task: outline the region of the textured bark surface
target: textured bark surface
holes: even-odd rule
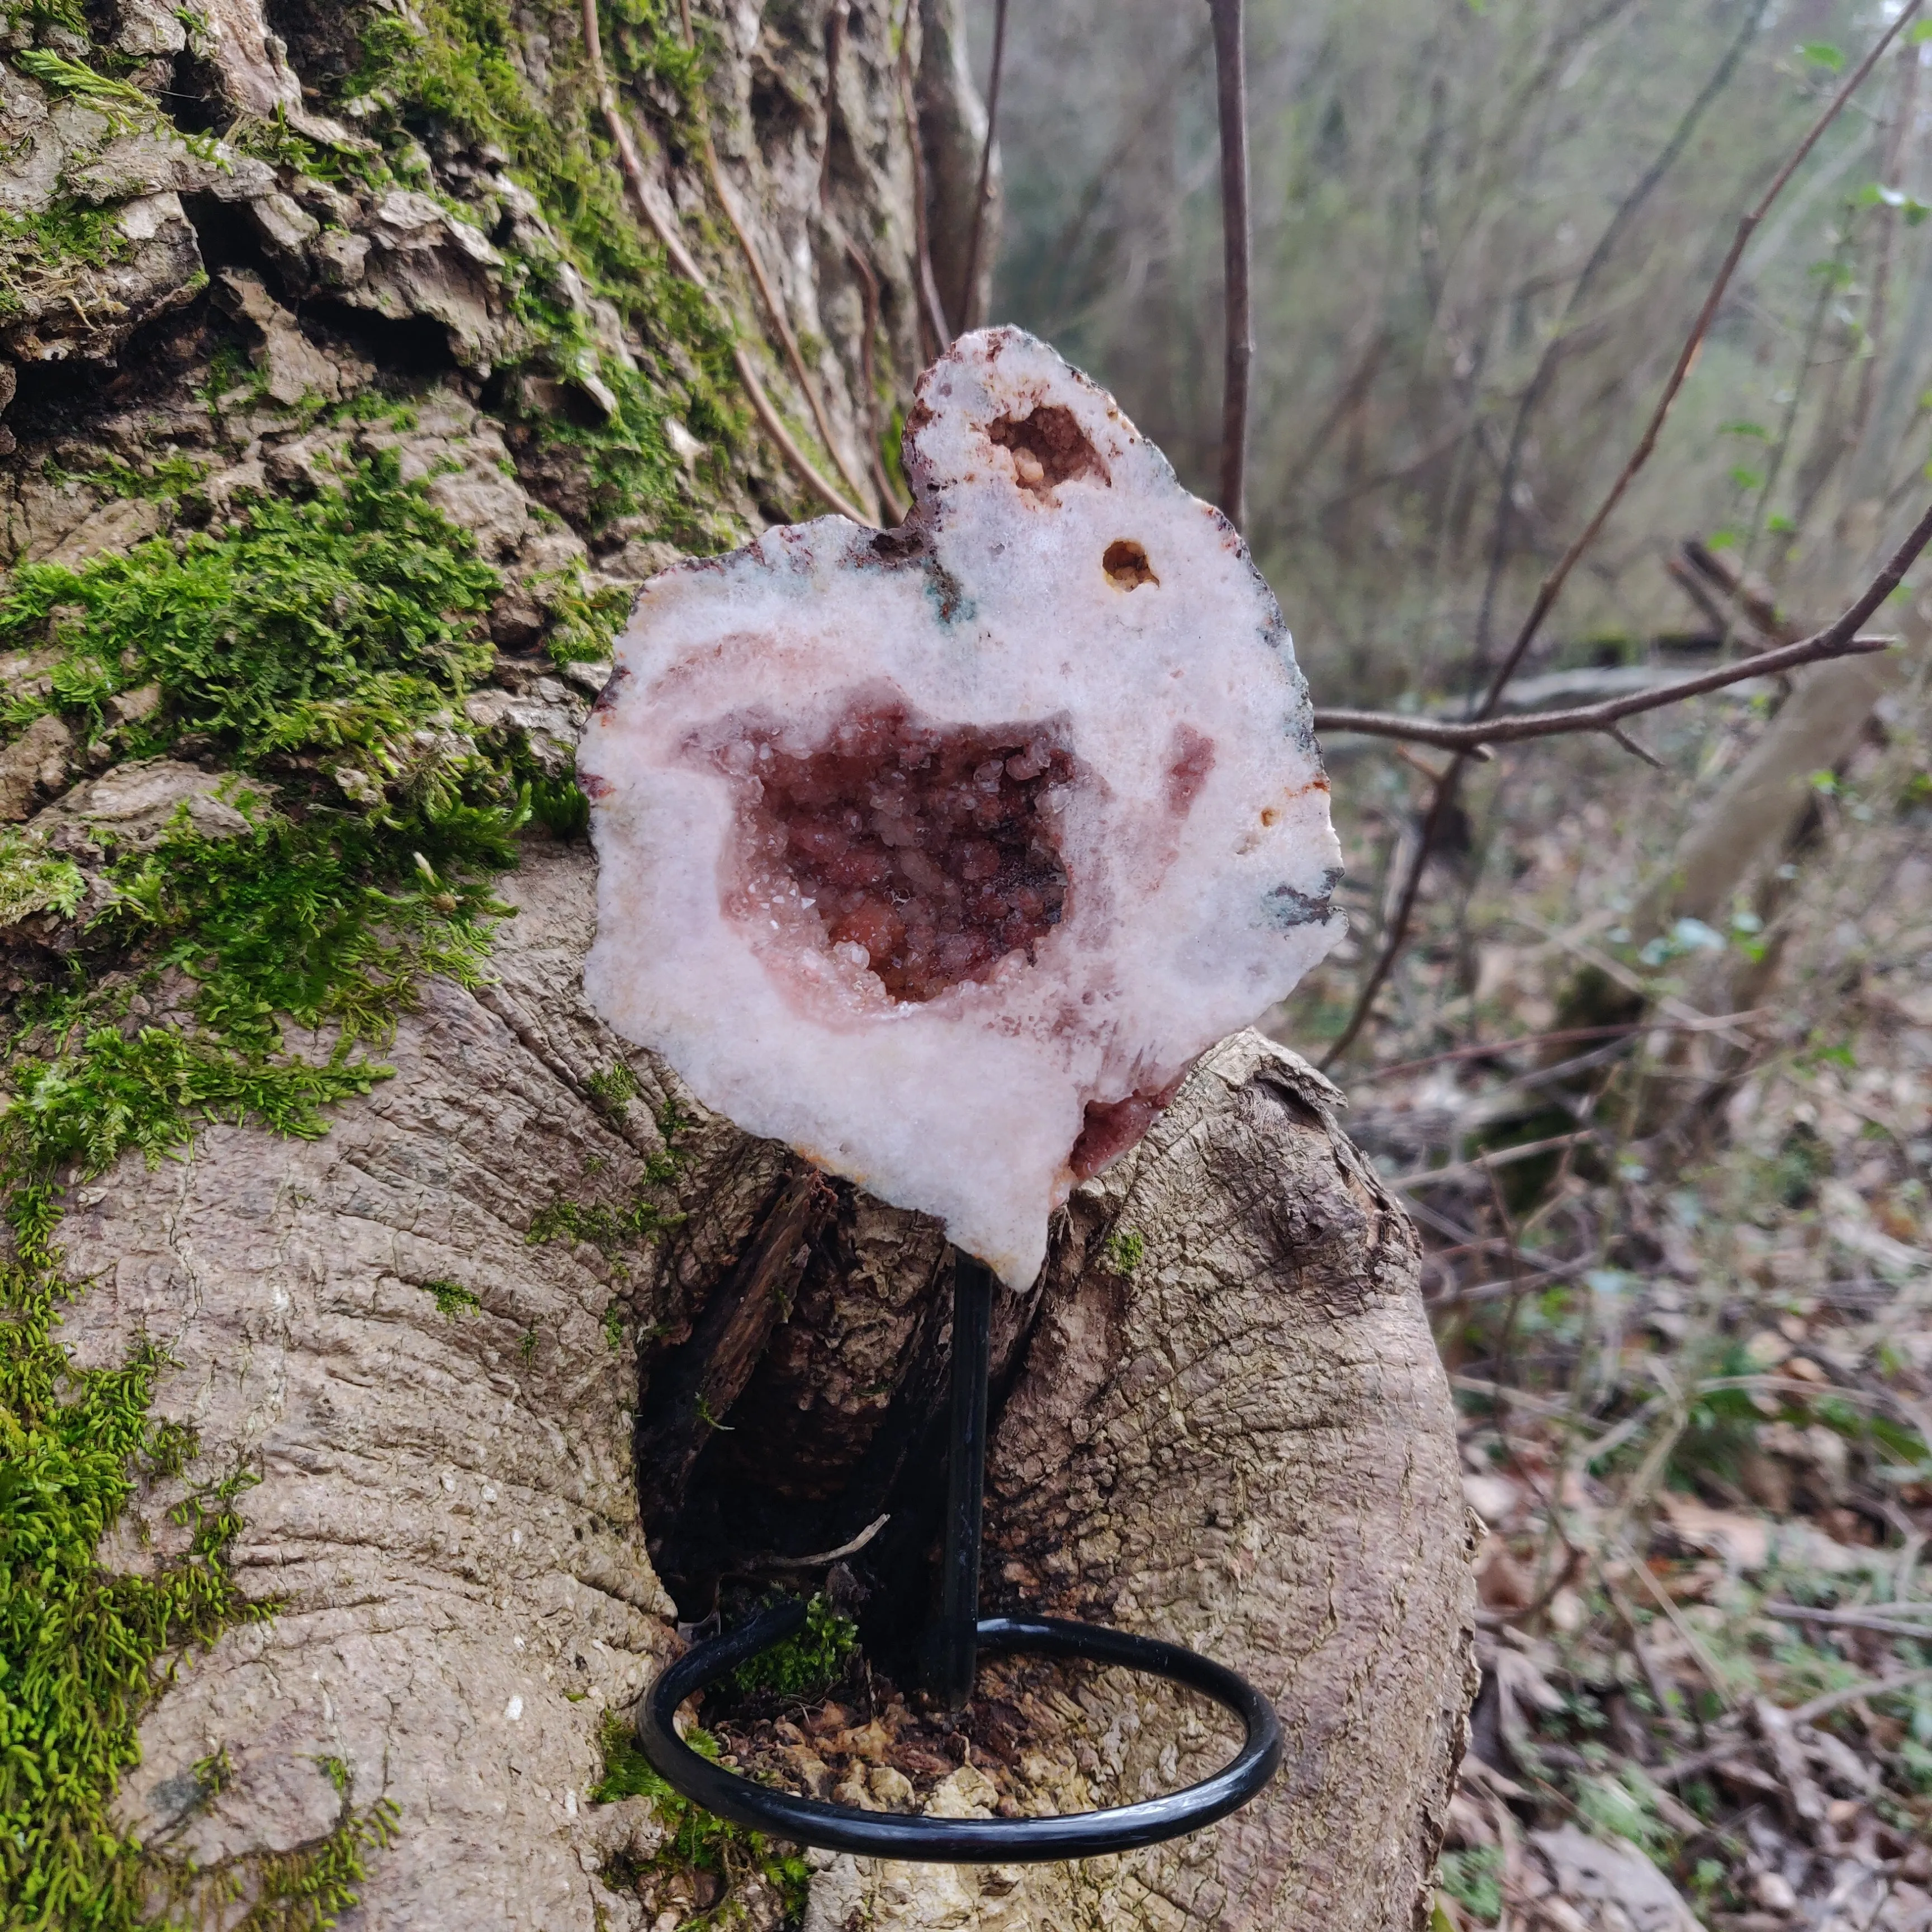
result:
[[[1418,1298],[1413,1230],[1328,1115],[1334,1090],[1305,1064],[1250,1032],[1216,1048],[1138,1150],[1078,1195],[1050,1267],[1040,1318],[996,1434],[989,1530],[998,1600],[1090,1617],[1182,1641],[1245,1672],[1274,1696],[1288,1735],[1285,1772],[1255,1806],[1191,1840],[1084,1866],[982,1874],[842,1868],[835,1880],[869,1916],[830,1924],[1301,1928],[1396,1928],[1419,1922],[1462,1739],[1472,1613],[1459,1471],[1442,1373]],[[1145,1684],[1111,1673],[1072,1754],[1094,1802],[1121,1803],[1208,1773],[1226,1752],[1226,1737]],[[1126,1236],[1142,1244],[1138,1264],[1124,1270],[1117,1259]]]
[[[629,1280],[594,1247],[528,1242],[529,1223],[556,1198],[626,1199],[656,1138],[642,1118],[670,1090],[645,1055],[628,1056],[642,1088],[621,1127],[590,1103],[590,1079],[621,1055],[578,986],[592,902],[586,856],[538,849],[512,882],[496,984],[474,996],[440,984],[395,1040],[395,1075],[313,1144],[216,1128],[184,1164],[118,1168],[68,1218],[70,1263],[93,1282],[67,1330],[82,1360],[112,1362],[143,1331],[172,1357],[157,1407],[197,1426],[206,1460],[260,1470],[232,1562],[250,1594],[280,1604],[274,1620],[226,1636],[150,1715],[123,1809],[138,1833],[205,1864],[312,1841],[352,1799],[388,1796],[404,1820],[346,1924],[403,1926],[642,1924],[638,1900],[599,1882],[614,1854],[650,1858],[662,1835],[642,1800],[593,1808],[601,1715],[628,1702],[673,1647],[675,1611],[646,1556],[628,1463],[638,1364],[605,1331],[614,1300],[638,1327],[706,1334],[706,1312],[798,1198],[789,1157],[712,1120],[691,1130],[676,1194],[693,1218],[662,1244],[628,1252]],[[1452,1422],[1416,1291],[1413,1234],[1324,1113],[1319,1077],[1252,1034],[1217,1048],[1142,1149],[1079,1196],[1060,1238],[996,1433],[990,1594],[1176,1637],[1252,1673],[1277,1696],[1289,1733],[1288,1770],[1252,1810],[1186,1843],[1092,1866],[1015,1873],[826,1865],[812,1923],[917,1925],[1406,1928],[1422,1898],[1460,1747],[1472,1604]],[[888,1432],[872,1364],[898,1364],[935,1294],[936,1230],[846,1195],[810,1266],[824,1277],[773,1324],[746,1397],[712,1412],[766,1436],[765,1486],[826,1483]],[[1116,1802],[1210,1768],[1218,1737],[1161,1695],[1109,1679],[1086,1722],[1048,1744],[1096,1802]],[[830,1347],[844,1373],[812,1378],[810,1406],[770,1399]],[[214,1804],[202,1805],[192,1765],[225,1748],[236,1772]],[[440,1316],[430,1283],[455,1280],[479,1298],[476,1313]],[[166,1548],[165,1486],[138,1513],[154,1550]],[[327,1757],[350,1766],[352,1790],[340,1796],[317,1767]],[[1114,1231],[1141,1236],[1139,1264],[1122,1270]],[[841,1491],[847,1511],[869,1508],[872,1478]],[[833,1268],[855,1252],[868,1263],[835,1288]],[[758,1547],[748,1508],[737,1553]]]
[[[645,1799],[595,1805],[601,1731],[716,1600],[889,1519],[854,1567],[882,1658],[904,1653],[926,1610],[949,1334],[943,1236],[698,1112],[586,1008],[580,984],[593,904],[588,851],[532,833],[484,986],[430,980],[382,1055],[394,1072],[307,1142],[224,1125],[152,1168],[131,1155],[72,1195],[58,1238],[76,1294],[60,1335],[80,1365],[116,1365],[144,1336],[166,1351],[154,1411],[195,1427],[199,1453],[180,1477],[146,1482],[101,1554],[111,1568],[152,1569],[189,1534],[168,1514],[198,1484],[244,1474],[230,1568],[266,1614],[187,1660],[148,1714],[117,1814],[217,1925],[237,1923],[262,1873],[391,1802],[394,1841],[371,1852],[346,1928],[632,1929],[662,1924],[662,1895],[634,1882],[667,1848]],[[1040,1288],[995,1306],[997,1427],[988,1592],[1176,1636],[1253,1674],[1282,1700],[1289,1768],[1256,1808],[1187,1844],[1078,1870],[966,1872],[816,1862],[812,1926],[1390,1928],[1416,1922],[1459,1742],[1471,1602],[1450,1408],[1417,1295],[1413,1237],[1330,1121],[1318,1078],[1251,1035],[1217,1049],[1144,1148],[1075,1199]],[[94,52],[133,62],[154,112],[105,116],[16,70],[32,19],[0,31],[1,206],[24,217],[85,202],[113,227],[98,255],[20,283],[0,333],[0,553],[77,566],[188,527],[217,529],[250,493],[302,501],[358,462],[393,459],[504,579],[488,620],[498,658],[463,703],[476,738],[561,778],[600,674],[538,655],[568,599],[640,580],[674,554],[651,518],[612,513],[591,464],[542,425],[604,420],[610,368],[680,369],[686,351],[557,271],[547,289],[595,353],[568,358],[531,338],[517,278],[560,251],[548,210],[489,145],[424,132],[420,188],[329,183],[207,137],[270,116],[330,152],[372,152],[325,110],[358,58],[358,14],[297,0],[226,0],[193,11],[122,0]],[[712,119],[726,189],[790,315],[850,466],[858,471],[921,358],[920,229],[939,262],[964,263],[959,192],[979,153],[950,0],[904,10],[880,0],[698,10],[712,39]],[[76,908],[40,904],[0,931],[8,996],[88,956],[83,921],[106,904],[101,831],[140,853],[178,824],[218,839],[244,829],[206,740],[130,761],[122,736],[165,700],[151,688],[110,700],[93,736],[49,714],[0,749],[0,816],[80,868]],[[1216,1750],[1196,1718],[1142,1686],[1110,1682],[1060,1700],[1025,1772],[1042,1803],[1109,1802],[1198,1772]],[[796,482],[755,442],[716,463],[673,418],[686,520],[728,538],[796,506]],[[749,336],[760,313],[695,152],[656,146],[653,178]],[[562,122],[584,83],[576,10],[519,13],[514,71]],[[748,1924],[776,1928],[783,1902],[754,1874],[732,1894]],[[10,695],[44,689],[44,658],[0,663]],[[932,1802],[972,1809],[988,1792],[962,1771]],[[760,351],[782,408],[807,420],[778,356]],[[686,1114],[670,1168],[658,1125],[673,1101]],[[186,459],[193,487],[128,486]],[[383,408],[332,414],[380,382]]]

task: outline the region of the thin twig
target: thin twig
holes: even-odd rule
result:
[[[1714,321],[1746,245],[1786,185],[1890,46],[1918,11],[1921,0],[1910,0],[1846,80],[1775,176],[1757,203],[1741,218],[1735,236],[1637,445],[1591,518],[1544,581],[1504,663],[1498,669],[1490,688],[1485,709],[1498,700],[1576,566],[1596,538],[1653,452],[1656,441]]]
[[[586,46],[601,108],[634,204],[679,274],[704,295],[728,330],[730,326],[699,266],[674,227],[658,214],[647,191],[646,172],[604,62],[596,0],[583,0],[582,14]],[[761,425],[801,482],[831,508],[864,527],[872,526],[871,513],[850,501],[818,470],[778,417],[745,346],[732,330],[734,366]]]
[[[1647,460],[1707,334],[1749,238],[1796,171],[1888,46],[1918,10],[1922,0],[1908,2],[1846,81],[1774,178],[1759,202],[1743,218],[1637,446],[1585,528],[1546,578],[1507,658],[1497,670],[1473,717],[1476,722],[1492,717],[1506,688],[1577,562],[1593,542]],[[1420,838],[1374,964],[1357,997],[1349,1020],[1320,1064],[1324,1070],[1335,1063],[1358,1037],[1406,942],[1431,849],[1454,804],[1466,760],[1460,756],[1435,788]]]
[[[1008,15],[1008,0],[997,0],[994,34],[987,102],[987,124],[976,192],[958,310],[962,329],[970,329],[978,321],[976,292],[983,224],[988,202]]]
[[[1868,1697],[1892,1694],[1932,1680],[1932,1666],[1903,1672],[1886,1678],[1870,1679],[1815,1698],[1788,1712],[1789,1720],[1793,1725],[1810,1724],[1844,1706]]]
[[[1774,1602],[1762,1606],[1762,1614],[1780,1621],[1858,1629],[1896,1636],[1932,1642],[1932,1623],[1922,1619],[1932,1615],[1932,1602],[1910,1606],[1875,1606],[1863,1610],[1845,1611]],[[1882,1613],[1888,1608],[1904,1613],[1889,1616]],[[1919,1613],[1920,1621],[1910,1620],[1914,1610]]]
[[[1220,507],[1238,530],[1243,524],[1249,397],[1253,349],[1250,310],[1251,246],[1242,0],[1209,0],[1216,51],[1224,254],[1225,358],[1220,486]]]
[[[926,346],[932,357],[942,354],[954,338],[940,297],[932,266],[928,218],[924,155],[912,73],[910,47],[915,0],[907,0],[898,27],[898,86],[910,152],[914,202],[916,284],[920,298],[920,316],[930,340]]]
[[[1768,0],[1756,0],[1737,37],[1728,46],[1717,68],[1683,115],[1671,136],[1607,223],[1571,288],[1558,325],[1546,344],[1516,410],[1502,466],[1488,572],[1478,621],[1476,649],[1479,664],[1487,656],[1494,604],[1508,558],[1516,512],[1516,490],[1532,419],[1554,380],[1563,355],[1574,340],[1571,324],[1625,230],[1678,159],[1704,116],[1726,87],[1759,28]]]
[[[1616,1551],[1656,1601],[1681,1640],[1685,1643],[1712,1690],[1728,1711],[1736,1711],[1738,1702],[1718,1664],[1695,1630],[1685,1620],[1679,1608],[1646,1564],[1639,1561],[1622,1537],[1621,1522],[1615,1542]]]
[[[790,1556],[775,1552],[749,1559],[741,1567],[754,1574],[778,1570],[802,1570],[825,1567],[861,1551],[869,1544],[891,1519],[890,1513],[880,1515],[854,1538],[832,1550],[805,1556]]]
[[[701,86],[697,92],[697,117],[701,152],[710,186],[739,245],[766,310],[780,339],[794,379],[811,413],[822,442],[844,481],[856,498],[866,493],[840,448],[819,389],[807,371],[802,352],[782,302],[769,278],[759,252],[740,218],[734,202],[724,183],[712,134],[708,100]],[[688,50],[696,50],[689,0],[680,0],[682,36]]]
[[[1880,249],[1872,274],[1864,334],[1868,352],[1864,357],[1854,411],[1842,438],[1846,447],[1856,444],[1869,422],[1876,391],[1876,379],[1886,316],[1890,275],[1900,218],[1897,208],[1880,204]],[[1916,127],[1920,56],[1916,44],[1902,50],[1899,101],[1888,131],[1882,178],[1886,188],[1896,188],[1906,143]]]
[[[1562,735],[1598,733],[1611,736],[1655,766],[1660,762],[1634,744],[1618,728],[1622,719],[1663,708],[1732,684],[1816,662],[1882,652],[1898,642],[1889,634],[1836,638],[1834,628],[1796,644],[1650,689],[1581,706],[1465,724],[1389,713],[1330,709],[1315,712],[1316,729],[1321,733],[1387,737],[1468,753],[1502,743]]]
[[[1405,1190],[1477,1173],[1488,1174],[1491,1170],[1597,1137],[1595,1130],[1584,1130],[1494,1150],[1475,1158],[1437,1168],[1415,1170],[1403,1175],[1382,1177],[1384,1186]]]
[[[886,466],[882,449],[883,430],[878,417],[878,399],[874,344],[880,323],[880,294],[877,276],[866,254],[850,237],[841,232],[844,248],[860,280],[864,332],[862,340],[862,364],[869,430],[868,453],[873,480],[885,512],[896,520],[902,520],[909,507]]]

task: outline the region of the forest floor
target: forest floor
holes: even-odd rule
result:
[[[1363,1042],[1333,1071],[1352,1096],[1348,1126],[1412,1208],[1429,1248],[1424,1289],[1460,1410],[1468,1498],[1488,1528],[1478,1558],[1483,1684],[1436,1905],[1438,1928],[1667,1928],[1697,1921],[1733,1932],[1925,1932],[1932,1919],[1932,755],[1924,676],[1886,704],[1845,770],[1820,775],[1802,842],[1722,926],[1688,920],[1638,947],[1621,919],[1762,726],[1761,705],[1707,702],[1646,733],[1664,775],[1600,741],[1554,741],[1485,766],[1426,878],[1418,932]],[[1344,748],[1335,770],[1354,935],[1284,1010],[1280,1030],[1303,1050],[1338,1028],[1380,926],[1379,897],[1424,790],[1420,760]],[[1586,969],[1641,1018],[1574,1038]]]

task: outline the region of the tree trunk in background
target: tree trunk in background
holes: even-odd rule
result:
[[[226,0],[200,18],[123,0],[111,36],[16,25],[0,46],[14,207],[59,215],[66,254],[8,259],[5,554],[86,572],[155,537],[227,531],[252,502],[322,502],[358,464],[417,491],[499,574],[485,613],[495,662],[369,778],[314,758],[271,767],[285,800],[313,782],[377,802],[458,737],[551,801],[554,831],[527,830],[483,979],[426,976],[382,1053],[392,1072],[304,1140],[244,1123],[202,1125],[183,1159],[62,1170],[60,1268],[76,1288],[58,1334],[76,1368],[115,1368],[146,1340],[162,1350],[152,1411],[196,1432],[186,1467],[154,1466],[100,1550],[110,1572],[159,1575],[187,1551],[211,1480],[244,1478],[225,1568],[264,1616],[230,1624],[160,1690],[113,1803],[154,1904],[226,1927],[290,1924],[290,1885],[341,1851],[341,1924],[352,1928],[646,1928],[674,1900],[737,1905],[752,1925],[1176,1928],[1378,1932],[1420,1925],[1462,1738],[1473,1607],[1453,1414],[1420,1301],[1413,1232],[1330,1119],[1334,1090],[1293,1057],[1245,1034],[1210,1054],[1143,1147],[1074,1198],[1040,1287],[999,1306],[988,1606],[1033,1605],[1177,1638],[1250,1673],[1279,1697],[1289,1742],[1284,1775],[1256,1806],[1191,1840],[1087,1867],[985,1872],[814,1859],[808,1902],[756,1859],[694,1874],[646,1798],[597,1802],[610,1727],[728,1582],[889,1522],[844,1574],[885,1658],[916,1630],[936,1534],[946,1339],[941,1234],[709,1117],[584,1005],[593,864],[557,799],[598,670],[560,646],[676,552],[810,510],[776,457],[748,436],[717,331],[621,213],[573,14],[518,14],[505,61],[461,38],[493,9]],[[949,0],[925,0],[902,51],[887,0],[810,0],[698,20],[723,183],[786,308],[849,466],[861,475],[920,361],[914,179],[926,178],[934,264],[962,259],[978,129]],[[220,734],[152,735],[184,698],[163,682],[34,717],[0,754],[0,814],[70,866],[81,900],[13,893],[0,931],[12,994],[92,962],[104,866],[178,836],[242,836]],[[812,418],[776,354],[685,113],[673,8],[654,36],[605,10],[603,34],[649,165],[802,440]],[[1046,1804],[1120,1802],[1207,1770],[1220,1747],[1175,1700],[1112,1678],[1060,1710],[1015,1771]],[[136,995],[143,1025],[174,1024],[196,985],[176,972]],[[88,62],[126,70],[151,103],[89,93]],[[0,660],[10,695],[45,688],[44,658]]]

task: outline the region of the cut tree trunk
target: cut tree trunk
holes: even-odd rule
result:
[[[370,1864],[361,1923],[423,1927],[649,1922],[601,1874],[658,1855],[664,1834],[644,1800],[593,1806],[602,1714],[626,1709],[672,1650],[677,1612],[646,1555],[638,1486],[664,1520],[668,1472],[712,1462],[679,1608],[702,1617],[714,1576],[781,1542],[824,1550],[895,1504],[915,1520],[877,1566],[883,1589],[923,1558],[940,1489],[926,1442],[944,1387],[937,1226],[799,1174],[790,1156],[709,1118],[688,1132],[675,1196],[692,1218],[621,1268],[589,1245],[530,1244],[526,1230],[556,1198],[628,1199],[657,1140],[644,1118],[678,1089],[645,1055],[629,1054],[641,1090],[621,1120],[592,1105],[591,1079],[622,1054],[578,988],[592,904],[586,855],[534,851],[506,888],[518,911],[477,994],[435,982],[388,1054],[397,1074],[312,1144],[214,1127],[182,1166],[123,1163],[68,1217],[69,1264],[94,1282],[68,1323],[78,1358],[107,1364],[146,1333],[171,1356],[158,1406],[198,1429],[204,1458],[259,1472],[232,1565],[274,1618],[222,1639],[150,1714],[123,1813],[137,1836],[207,1867],[300,1846],[333,1826],[340,1800],[315,1765],[346,1763],[355,1801],[398,1805],[397,1840]],[[1250,1810],[1196,1838],[1124,1858],[1025,1874],[826,1863],[813,1888],[876,1924],[1393,1929],[1416,1922],[1461,1747],[1472,1611],[1456,1438],[1418,1289],[1411,1227],[1328,1118],[1326,1084],[1285,1051],[1246,1034],[1211,1054],[1142,1147],[1077,1197],[1030,1307],[1005,1297],[999,1328],[1010,1384],[994,1436],[988,1602],[1100,1618],[1193,1645],[1253,1676],[1277,1698],[1289,1741],[1284,1775]],[[1118,1802],[1208,1770],[1226,1744],[1170,1700],[1118,1677],[1043,1750],[1042,1791],[1084,1772],[1091,1802]],[[705,1345],[709,1383],[645,1346],[641,1409],[633,1335],[654,1325]],[[766,1332],[734,1350],[713,1307],[749,1287]],[[695,1459],[663,1446],[704,1385],[711,1442]],[[191,1766],[225,1749],[234,1768],[218,1798],[201,1804]],[[478,1298],[475,1312],[440,1316],[430,1283],[454,1281]],[[178,1488],[159,1485],[139,1512],[160,1538]],[[621,1348],[605,1332],[614,1300],[626,1313]]]
[[[1288,1739],[1283,1775],[1254,1807],[1193,1839],[1087,1867],[966,1871],[814,1858],[807,1896],[769,1858],[697,1859],[648,1797],[596,1799],[628,1712],[688,1626],[772,1582],[827,1588],[856,1610],[877,1667],[904,1681],[933,1585],[949,1336],[944,1234],[705,1114],[664,1068],[616,1040],[584,1001],[593,862],[558,801],[598,670],[554,648],[687,544],[733,542],[810,501],[730,395],[721,317],[744,338],[802,442],[816,414],[764,338],[761,302],[681,110],[675,8],[640,41],[607,8],[602,31],[662,206],[683,222],[718,304],[706,323],[641,232],[585,225],[586,166],[608,176],[599,221],[628,220],[572,10],[521,10],[229,0],[197,14],[124,0],[102,44],[23,18],[0,37],[10,202],[96,242],[58,260],[12,254],[0,336],[8,564],[170,557],[266,502],[315,503],[359,465],[414,490],[498,573],[482,614],[495,662],[370,776],[316,754],[249,767],[287,810],[395,809],[465,746],[550,801],[554,832],[526,829],[483,977],[424,976],[380,1053],[392,1073],[327,1111],[319,1138],[202,1119],[178,1159],[62,1169],[58,1266],[73,1288],[57,1336],[77,1370],[160,1350],[152,1414],[194,1431],[192,1460],[149,1468],[98,1553],[109,1575],[158,1575],[183,1560],[211,1483],[242,1481],[220,1564],[258,1615],[163,1663],[112,1807],[160,1906],[224,1928],[303,1924],[290,1876],[346,1852],[329,1910],[347,1928],[645,1928],[728,1906],[752,1924],[1400,1932],[1420,1924],[1462,1735],[1474,1609],[1453,1412],[1420,1302],[1413,1231],[1334,1123],[1334,1091],[1293,1056],[1245,1034],[1210,1053],[1142,1146],[1074,1197],[1035,1289],[998,1302],[987,1608],[1035,1606],[1175,1638],[1246,1672],[1277,1699]],[[958,188],[980,159],[951,1],[809,0],[784,9],[697,9],[723,184],[783,304],[848,470],[862,476],[921,359],[921,232],[938,260],[964,261]],[[246,836],[220,733],[169,731],[184,696],[164,681],[38,716],[0,750],[0,814],[42,870],[8,878],[0,956],[8,1001],[77,974],[130,994],[115,1024],[186,1028],[194,985],[101,934],[112,865],[178,838]],[[1133,1680],[1036,1678],[1008,1687],[1039,1719],[1000,1774],[1037,1806],[1122,1802],[1204,1773],[1226,1744],[1177,1698]],[[95,112],[66,68],[104,56],[152,102]],[[40,702],[50,657],[26,651],[0,662],[8,698]],[[10,1005],[10,1079],[54,1051]],[[996,1786],[964,1766],[929,1801],[983,1808]],[[506,36],[494,65],[451,36],[458,16]]]

